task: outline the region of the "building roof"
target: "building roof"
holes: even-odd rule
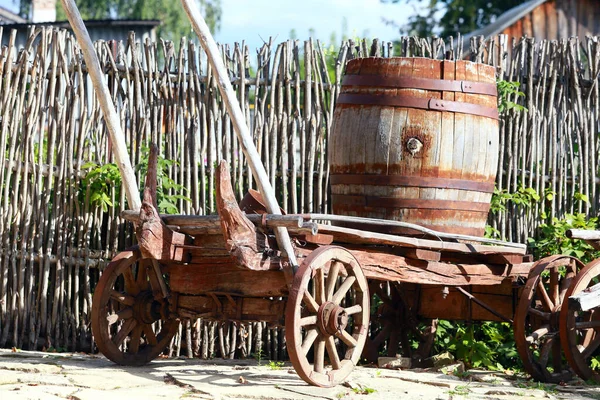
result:
[[[530,0],[507,11],[501,15],[492,23],[484,27],[463,36],[463,39],[465,44],[469,43],[471,38],[477,36],[483,36],[487,38],[497,35],[531,12],[540,5],[547,2],[549,0]]]
[[[106,19],[102,20],[85,20],[84,22],[87,28],[94,27],[105,27],[110,26],[115,27],[119,26],[126,27],[143,26],[154,27],[161,24],[161,20],[146,20],[124,19],[115,20],[111,19]],[[27,22],[23,20],[23,22],[5,24],[8,28],[15,29],[26,28],[33,25],[40,26],[52,26],[65,29],[71,29],[69,21],[40,22],[38,23]],[[1,24],[4,21],[0,21]]]
[[[9,23],[24,23],[27,21],[26,20],[13,12],[5,8],[1,7],[0,8],[0,24]]]

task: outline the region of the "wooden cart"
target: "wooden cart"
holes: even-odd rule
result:
[[[569,368],[563,361],[559,337],[558,310],[571,280],[582,266],[578,260],[564,256],[552,257],[533,263],[522,248],[509,243],[502,245],[474,244],[440,238],[421,238],[383,234],[317,223],[311,215],[273,215],[265,214],[255,193],[240,203],[248,215],[239,207],[234,197],[226,164],[219,166],[217,193],[218,216],[159,216],[153,203],[152,183],[148,181],[141,212],[125,212],[124,217],[136,223],[139,245],[117,255],[101,276],[93,298],[92,330],[98,347],[103,354],[119,364],[138,365],[146,363],[158,356],[170,342],[181,319],[194,318],[222,321],[264,321],[285,327],[288,355],[298,374],[308,383],[320,386],[333,386],[346,378],[361,357],[366,342],[365,357],[376,358],[383,345],[392,356],[402,350],[417,362],[427,356],[433,339],[433,330],[423,332],[418,322],[436,318],[470,320],[513,321],[517,348],[527,370],[538,380],[557,382],[569,378]],[[291,276],[273,235],[273,228],[285,226],[292,236],[299,269]],[[423,346],[411,353],[407,342],[410,332],[416,333]],[[370,324],[370,295],[382,302]]]
[[[578,260],[561,255],[534,262],[524,254],[524,247],[507,243],[475,244],[482,239],[449,235],[411,226],[425,235],[421,238],[376,233],[318,223],[336,216],[282,215],[240,109],[214,41],[193,0],[181,0],[211,64],[241,146],[264,199],[264,208],[252,201],[245,211],[259,213],[246,215],[236,203],[225,164],[220,166],[217,195],[219,216],[159,216],[156,207],[156,150],[151,152],[144,201],[140,203],[137,186],[118,119],[90,39],[73,0],[61,0],[78,39],[107,124],[128,202],[133,211],[124,216],[135,223],[139,245],[117,255],[104,271],[93,294],[92,329],[98,347],[109,359],[124,365],[143,365],[158,356],[171,340],[181,319],[201,317],[221,321],[264,321],[285,326],[288,353],[297,372],[307,383],[329,387],[343,380],[358,362],[368,340],[366,356],[374,359],[383,345],[393,355],[401,347],[408,354],[408,332],[415,332],[423,345],[412,356],[418,362],[431,346],[432,329],[423,333],[416,322],[432,318],[513,321],[517,348],[528,372],[538,380],[558,382],[571,375],[561,353],[559,312],[571,282],[582,266]],[[370,324],[370,292],[382,303]],[[395,222],[353,219],[352,223],[370,226]]]

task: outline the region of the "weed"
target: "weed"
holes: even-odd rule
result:
[[[261,364],[262,360],[264,357],[264,353],[262,349],[258,349],[254,354],[253,352],[253,357],[257,360],[259,367]]]
[[[372,388],[368,387],[357,387],[353,388],[353,393],[367,395],[375,392],[376,390]]]
[[[471,392],[467,385],[458,385],[453,389],[448,391],[448,394],[451,395],[466,396]]]
[[[266,365],[272,370],[279,370],[284,366],[284,362],[280,361],[279,362],[275,361],[268,361],[270,362]]]

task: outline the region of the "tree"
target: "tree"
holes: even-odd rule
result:
[[[434,34],[443,37],[454,36],[458,33],[465,34],[490,24],[499,16],[506,11],[527,1],[525,0],[380,0],[385,3],[397,3],[401,1],[420,5],[420,10],[415,7],[415,15],[411,16],[408,23],[404,26],[400,27],[401,33],[426,37]],[[428,4],[423,5],[424,1]]]
[[[133,19],[159,19],[162,23],[158,30],[158,36],[168,40],[178,41],[183,36],[189,36],[191,31],[191,25],[180,2],[176,0],[75,0],[83,19],[106,19],[110,18]],[[219,29],[221,16],[221,0],[198,0],[202,13],[213,33]],[[57,20],[67,20],[61,2],[57,2]],[[26,11],[25,16],[30,12],[31,0],[22,0],[20,10]]]

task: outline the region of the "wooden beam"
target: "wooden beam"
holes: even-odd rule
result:
[[[600,283],[586,289],[575,295],[569,297],[568,302],[570,310],[577,311],[587,311],[593,308],[600,306]]]
[[[446,242],[385,234],[376,233],[341,227],[318,224],[318,233],[334,235],[335,242],[341,243],[390,245],[413,248],[420,248],[440,251],[445,252],[474,253],[511,254],[525,254],[525,249],[501,246],[479,245],[462,243]]]
[[[141,202],[136,179],[130,160],[124,136],[121,128],[120,119],[116,112],[108,87],[104,79],[104,75],[101,69],[99,61],[92,42],[75,3],[74,0],[61,0],[65,11],[82,50],[86,65],[93,84],[96,95],[102,110],[109,133],[113,151],[122,179],[122,184],[130,209],[135,210],[139,210],[141,206]]]
[[[277,215],[281,213],[273,188],[270,186],[269,179],[256,148],[242,112],[217,46],[204,19],[199,11],[195,0],[181,0],[184,8],[200,41],[215,75],[218,87],[221,94],[242,149],[265,201],[269,214]],[[290,237],[286,229],[278,227],[275,231],[279,248],[287,257],[294,273],[297,269],[298,265]]]

